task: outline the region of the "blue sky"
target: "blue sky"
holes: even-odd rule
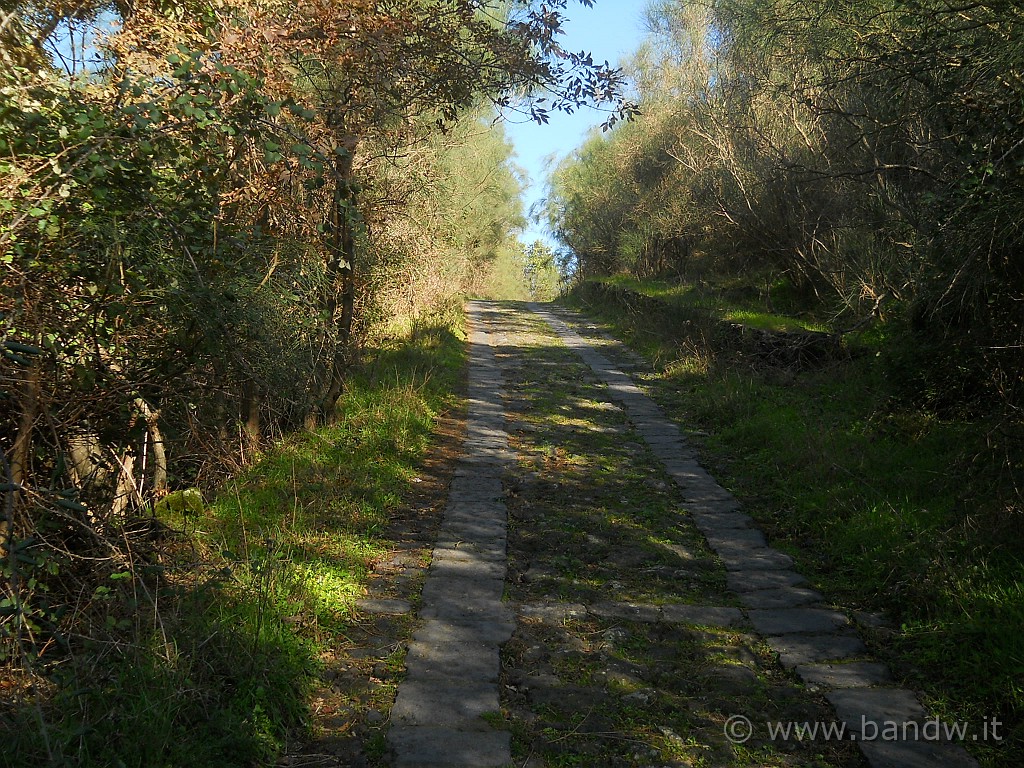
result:
[[[634,51],[639,45],[644,34],[643,12],[649,0],[597,0],[593,8],[587,8],[577,3],[569,5],[562,47],[575,52],[585,50],[591,53],[596,61],[607,61],[614,65]],[[530,122],[506,123],[506,131],[516,150],[515,163],[527,172],[531,183],[524,193],[524,208],[528,212],[531,205],[545,195],[544,184],[548,167],[553,167],[580,144],[590,129],[601,124],[606,118],[605,114],[584,108],[573,115],[552,114],[548,124],[540,125]],[[546,234],[533,223],[521,237],[526,244],[538,238],[547,240]]]

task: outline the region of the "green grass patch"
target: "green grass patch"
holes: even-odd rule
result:
[[[1020,455],[996,455],[989,446],[998,425],[981,420],[944,418],[899,404],[882,357],[864,356],[802,371],[737,364],[714,334],[683,334],[663,318],[624,311],[611,302],[588,303],[577,294],[568,301],[609,324],[610,330],[659,363],[646,379],[655,397],[687,428],[700,430],[702,460],[720,481],[739,496],[776,542],[796,555],[801,568],[835,603],[848,610],[882,611],[892,621],[891,630],[871,632],[872,646],[907,684],[923,692],[928,705],[940,716],[978,726],[992,716],[1003,722],[1004,743],[968,744],[986,765],[1011,765],[1024,746],[1024,634],[1023,526],[1020,505],[1008,467],[1021,467]]]
[[[668,308],[690,313],[697,311],[706,314],[709,320],[731,323],[761,330],[778,332],[811,331],[823,332],[829,330],[828,323],[812,314],[804,313],[799,316],[781,314],[774,310],[776,304],[787,305],[793,303],[783,293],[780,286],[769,286],[752,290],[747,282],[724,278],[714,283],[705,282],[699,285],[662,280],[642,280],[630,275],[617,275],[593,281],[619,290],[656,300]]]
[[[308,694],[326,645],[344,632],[373,564],[391,551],[386,531],[390,515],[411,488],[417,465],[429,448],[436,416],[454,406],[465,355],[461,312],[420,324],[406,337],[381,341],[349,380],[338,406],[337,424],[291,435],[272,447],[199,510],[195,504],[164,505],[164,523],[176,529],[151,564],[114,581],[89,600],[89,626],[109,629],[70,639],[75,652],[52,665],[45,679],[49,688],[36,701],[0,711],[11,730],[3,751],[20,765],[129,766],[248,766],[274,762],[290,733],[304,728],[308,720]]]

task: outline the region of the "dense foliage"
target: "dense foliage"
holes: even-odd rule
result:
[[[585,275],[699,273],[707,269],[758,276],[768,288],[784,282],[809,304],[848,314],[848,324],[878,314],[913,339],[913,352],[903,351],[893,363],[908,396],[933,408],[1006,404],[1014,413],[1022,404],[1024,265],[1020,256],[1024,236],[1019,213],[1024,197],[1024,14],[1019,3],[867,2],[839,4],[815,1],[673,0],[653,3],[648,11],[652,34],[632,63],[644,117],[605,136],[593,136],[555,175],[549,207],[551,224]]]
[[[2,468],[0,656],[27,669],[38,654],[49,662],[76,648],[67,631],[88,635],[89,594],[112,573],[131,573],[161,533],[154,509],[201,509],[200,494],[252,457],[267,438],[338,418],[337,405],[362,345],[409,326],[466,291],[483,291],[496,268],[521,265],[519,182],[495,116],[515,110],[543,121],[548,110],[617,99],[618,72],[558,47],[567,0],[545,3],[466,0],[318,3],[6,0],[0,4],[0,406]]]

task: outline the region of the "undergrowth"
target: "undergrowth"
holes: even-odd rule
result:
[[[270,448],[207,503],[165,504],[150,521],[155,545],[136,563],[110,572],[107,580],[64,610],[74,614],[42,649],[23,637],[21,658],[9,658],[0,678],[4,687],[0,715],[4,744],[0,764],[14,766],[248,766],[274,762],[292,733],[300,733],[308,721],[307,697],[324,645],[344,629],[372,565],[390,550],[384,531],[389,517],[411,485],[417,465],[430,444],[435,416],[452,406],[464,356],[461,314],[454,309],[415,326],[405,338],[380,341],[349,379],[333,425],[291,435]]]
[[[819,316],[820,312],[797,312],[798,302],[787,283],[779,281],[761,286],[753,286],[749,279],[718,278],[714,283],[702,281],[699,285],[668,280],[639,279],[630,275],[621,274],[594,280],[606,285],[638,293],[683,311],[701,310],[709,316],[727,322],[768,331],[827,331],[829,323]]]
[[[636,312],[610,301],[593,302],[585,286],[567,296],[567,303],[609,324],[610,330],[657,363],[647,381],[655,395],[683,425],[695,430],[703,460],[723,484],[734,490],[776,543],[793,552],[801,568],[831,600],[844,609],[883,612],[892,625],[867,639],[906,684],[920,691],[935,715],[980,726],[986,718],[1002,720],[1002,743],[968,744],[987,765],[1010,765],[1024,746],[1024,582],[1021,578],[1022,508],[1011,477],[1022,456],[992,450],[994,436],[1006,425],[986,418],[931,412],[903,400],[885,365],[886,351],[868,346],[886,334],[875,332],[860,339],[861,353],[804,369],[754,365],[725,346],[728,339],[713,330],[730,308],[719,304],[702,316],[669,304],[660,312]],[[654,286],[648,296],[667,292],[666,286]]]

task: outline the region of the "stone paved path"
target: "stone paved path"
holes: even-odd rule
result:
[[[825,605],[822,596],[806,585],[788,555],[770,546],[736,499],[700,466],[683,433],[628,376],[549,308],[529,306],[585,364],[571,369],[566,358],[529,359],[511,329],[523,319],[500,305],[473,302],[468,309],[472,326],[468,426],[464,458],[453,485],[418,616],[424,622],[409,648],[406,681],[400,686],[388,739],[396,766],[511,766],[511,731],[499,728],[504,710],[524,745],[536,730],[550,743],[563,742],[586,765],[687,765],[698,747],[709,765],[854,765],[889,766],[976,765],[960,746],[929,741],[864,739],[888,723],[926,722],[928,715],[912,692],[894,686],[884,665],[871,659],[848,616]],[[587,464],[587,444],[610,432],[604,451],[625,447],[617,466],[623,488],[634,470],[653,491],[652,500],[651,527],[609,546],[608,535],[629,533],[628,519],[606,528],[584,516],[557,522],[544,510],[543,493],[564,490],[574,469],[547,460],[575,439],[576,464]],[[724,715],[731,711],[842,722],[864,756],[836,746],[825,762],[805,745],[783,745],[791,754],[757,740],[765,752],[745,754],[721,738]],[[504,413],[505,375],[517,377],[517,393],[529,393],[530,375],[546,365],[546,375],[579,384],[574,404],[547,404],[571,425],[546,448],[535,424]],[[659,725],[655,748],[598,752],[592,743],[614,737],[614,726],[634,708],[670,724],[674,713],[687,708],[694,735]],[[516,481],[506,425],[513,424],[524,450],[537,448],[539,469]],[[587,498],[590,482],[614,489],[615,476],[591,471],[565,498]],[[765,724],[743,714],[731,734],[738,743]],[[507,553],[508,497],[515,510],[516,549]],[[519,625],[502,597],[508,574]],[[511,404],[529,410],[545,402],[535,386],[533,400]],[[588,411],[611,409],[584,425],[580,416]],[[530,753],[514,762],[526,766],[543,764]],[[675,741],[677,762],[663,762]],[[659,464],[663,483],[644,462]],[[608,496],[589,503],[606,506]],[[531,483],[542,492],[529,497]]]
[[[392,725],[386,737],[397,768],[464,767],[506,766],[511,762],[510,733],[491,727],[483,717],[499,714],[499,646],[511,636],[515,625],[509,607],[501,602],[506,572],[506,507],[502,499],[502,473],[510,458],[502,399],[503,376],[495,360],[484,306],[473,302],[468,309],[471,331],[465,454],[455,474],[423,593],[419,617],[423,622],[409,646],[406,659],[407,677],[400,687],[391,715]]]

